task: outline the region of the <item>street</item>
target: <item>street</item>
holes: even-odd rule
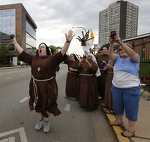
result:
[[[52,115],[50,117],[50,124],[51,128],[49,133],[44,133],[42,128],[40,131],[36,131],[34,127],[37,121],[37,116],[35,111],[30,112],[28,105],[29,93],[29,83],[31,75],[31,71],[29,66],[24,68],[19,67],[11,69],[1,69],[0,72],[0,142],[118,142],[112,128],[109,123],[101,107],[94,111],[89,112],[79,106],[78,101],[72,98],[65,98],[65,86],[67,71],[67,66],[61,63],[60,67],[60,71],[56,73],[56,78],[58,85],[58,89],[59,95],[57,103],[58,103],[58,107],[61,111],[62,114],[56,117]]]

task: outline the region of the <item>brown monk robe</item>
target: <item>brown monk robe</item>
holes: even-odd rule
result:
[[[48,117],[48,114],[45,112],[47,111],[51,113],[55,116],[59,115],[61,113],[59,109],[58,110],[56,101],[58,97],[58,91],[57,84],[55,78],[56,69],[59,64],[64,60],[64,56],[59,52],[54,55],[45,56],[45,57],[34,56],[29,54],[24,51],[20,54],[19,59],[31,65],[31,74],[32,76],[30,82],[29,88],[29,92],[30,96],[29,103],[30,110],[36,110],[36,112],[41,112],[42,116],[44,117]],[[35,109],[34,106],[34,101],[36,104]]]
[[[79,91],[79,81],[78,66],[79,63],[77,57],[76,58],[75,54],[71,54],[70,56],[70,60],[66,60],[65,62],[68,66],[68,71],[66,81],[66,91],[65,89],[66,93],[67,98],[68,97],[72,97],[77,99],[78,101]]]
[[[105,107],[109,108],[108,109],[107,113],[109,113],[113,112],[113,100],[111,92],[112,83],[113,75],[113,64],[111,60],[109,59],[107,66],[107,74],[105,88]]]
[[[112,84],[113,74],[113,70],[114,64],[111,60],[111,59],[108,60],[107,69],[107,74],[105,88],[105,107],[106,107],[109,109],[105,112],[108,113],[114,113],[113,110],[113,99],[111,91]],[[114,46],[113,53],[116,54],[117,54],[118,50],[117,46]]]
[[[107,73],[106,69],[104,68],[105,64],[101,61],[106,61],[104,62],[108,63],[109,57],[108,58],[107,48],[105,47],[103,47],[102,54],[99,53],[98,57],[97,55],[96,58],[97,62],[100,69],[101,75],[102,76],[98,77],[98,91],[100,98],[101,96],[102,101],[104,101],[105,95],[105,84]]]
[[[97,78],[95,74],[98,68],[98,66],[95,62],[91,61],[87,62],[82,62],[79,64],[80,76],[80,81],[79,98],[79,104],[89,110],[92,110],[97,108],[98,106],[98,95],[97,82]]]

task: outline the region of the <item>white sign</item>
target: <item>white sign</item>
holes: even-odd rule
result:
[[[13,66],[17,66],[17,57],[13,57]]]

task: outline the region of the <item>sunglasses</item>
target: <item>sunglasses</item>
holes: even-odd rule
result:
[[[119,49],[119,51],[125,50],[123,49]]]

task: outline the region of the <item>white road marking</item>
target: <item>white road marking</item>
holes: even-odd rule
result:
[[[20,136],[21,142],[27,142],[27,138],[23,127],[22,127],[18,129],[11,130],[7,132],[0,133],[0,138],[5,136],[5,137],[12,134],[19,132]],[[0,141],[1,142],[15,142],[15,137],[10,137],[8,138],[6,140],[6,138]]]
[[[11,137],[4,139],[0,141],[1,142],[15,142],[15,137]]]
[[[19,132],[20,136],[21,142],[27,142],[27,140],[25,132],[23,127],[22,127],[20,128],[19,129],[20,134]]]
[[[64,108],[65,111],[70,111],[70,104],[66,104]]]
[[[6,132],[0,134],[0,137],[3,137],[14,133],[18,132],[18,129],[16,129]]]
[[[9,142],[8,139],[4,139],[0,141],[1,142]]]
[[[7,77],[6,79],[11,79],[11,77]]]
[[[18,102],[22,103],[29,99],[31,97],[26,97]]]
[[[15,142],[15,137],[9,137],[9,142]]]

